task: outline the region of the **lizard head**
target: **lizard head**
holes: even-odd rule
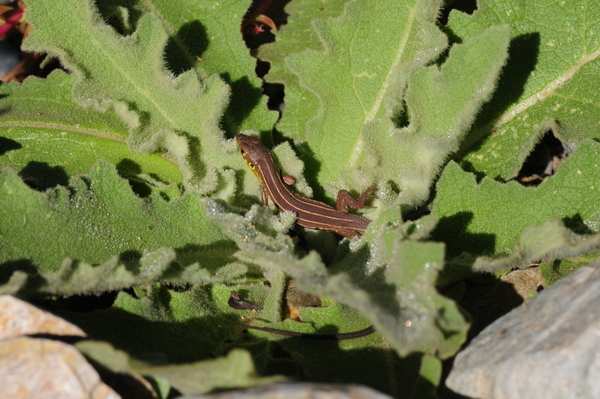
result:
[[[268,149],[261,143],[260,139],[256,136],[252,136],[241,134],[236,134],[236,140],[240,148],[241,153],[244,159],[250,168],[255,172],[256,166],[259,162],[264,160],[270,157],[270,153]]]

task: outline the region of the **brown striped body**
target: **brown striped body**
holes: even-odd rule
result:
[[[343,236],[350,237],[362,234],[366,229],[370,221],[366,218],[359,215],[351,214],[334,208],[324,203],[294,193],[284,182],[280,173],[276,167],[272,155],[256,137],[239,134],[236,138],[240,146],[244,158],[257,177],[261,180],[264,201],[272,200],[278,208],[295,213],[297,223],[303,227],[333,231]]]

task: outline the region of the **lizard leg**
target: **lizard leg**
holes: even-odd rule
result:
[[[346,190],[339,190],[336,201],[336,209],[343,212],[348,212],[348,209],[358,209],[364,207],[366,202],[375,190],[376,186],[374,184],[368,188],[357,198],[353,198],[351,194]]]

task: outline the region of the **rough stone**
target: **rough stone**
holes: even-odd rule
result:
[[[600,281],[600,265],[594,265],[581,268],[506,315],[497,320],[485,329],[456,357],[453,368],[446,382],[447,386],[457,392],[470,397],[497,399],[529,399],[596,398],[600,397]]]
[[[29,304],[12,296],[6,295],[0,296],[0,340],[16,337],[24,335],[37,334],[65,335],[74,336],[85,336],[85,333],[78,327],[64,320]]]
[[[98,399],[120,399],[119,395],[101,381],[98,374],[79,352],[71,346],[57,341],[24,337],[0,340],[0,398],[23,399],[45,399],[49,398],[66,399],[79,399],[83,398]]]
[[[256,398],[267,399],[304,399],[308,398],[313,399],[390,399],[390,397],[367,387],[355,385],[315,384],[313,383],[278,383],[245,390],[239,390],[220,393],[194,396],[187,396],[180,399],[252,399]]]

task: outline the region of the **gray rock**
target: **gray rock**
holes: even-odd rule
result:
[[[8,295],[0,295],[0,340],[17,337],[23,335],[43,334],[77,336],[85,336],[85,333],[78,327],[63,319],[35,307],[30,304],[19,299]]]
[[[391,398],[370,388],[357,385],[346,385],[303,383],[279,383],[246,390],[239,390],[214,394],[201,395],[197,396],[187,396],[181,399],[289,399],[389,399]]]
[[[458,393],[477,398],[509,399],[600,398],[600,265],[595,265],[582,268],[545,290],[541,294],[497,320],[480,333],[455,360],[453,368],[446,382],[447,386]]]
[[[50,398],[71,399],[87,398],[92,399],[120,399],[121,397],[108,386],[101,381],[97,372],[76,349],[71,346],[61,342],[44,339],[21,337],[0,341],[0,398],[21,399],[46,399]]]

